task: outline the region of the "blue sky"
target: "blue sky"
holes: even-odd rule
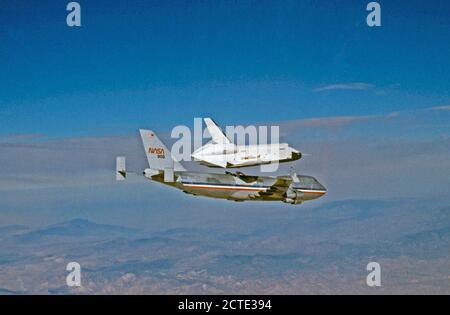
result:
[[[74,29],[65,26],[67,1],[19,1],[2,1],[0,8],[0,135],[23,134],[43,134],[51,137],[134,134],[139,127],[149,127],[166,131],[178,124],[192,125],[192,118],[211,115],[224,124],[267,122],[331,116],[374,115],[450,104],[450,3],[446,1],[380,1],[382,8],[382,28],[369,28],[365,22],[367,1],[201,1],[79,1],[82,9],[82,28]]]
[[[291,165],[300,173],[317,177],[329,190],[325,198],[300,207],[308,209],[329,201],[347,199],[423,199],[435,204],[440,200],[448,203],[450,170],[450,1],[382,1],[382,28],[369,28],[365,22],[367,1],[126,1],[81,1],[82,27],[78,29],[66,27],[66,1],[43,1],[5,0],[0,6],[0,226],[10,224],[44,225],[78,217],[88,218],[100,222],[138,226],[183,224],[198,219],[213,220],[218,212],[226,215],[247,210],[286,211],[283,203],[231,203],[227,201],[192,197],[144,179],[130,179],[124,186],[114,181],[115,156],[127,155],[127,168],[140,171],[147,166],[137,128],[153,128],[166,140],[172,127],[181,124],[193,127],[193,117],[211,116],[223,126],[237,124],[279,124],[283,140],[309,155],[291,164],[282,165],[277,174],[287,174]],[[250,167],[245,173],[253,174],[255,169]]]

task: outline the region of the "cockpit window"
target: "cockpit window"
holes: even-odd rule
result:
[[[294,185],[295,188],[299,188],[315,190],[325,190],[325,187],[318,182],[314,177],[306,176],[298,176],[299,182]]]

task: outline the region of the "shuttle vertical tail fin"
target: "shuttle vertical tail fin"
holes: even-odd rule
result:
[[[230,141],[225,135],[222,131],[217,125],[211,118],[204,118],[204,121],[210,134],[212,138],[212,141],[217,144],[228,144],[232,143]]]

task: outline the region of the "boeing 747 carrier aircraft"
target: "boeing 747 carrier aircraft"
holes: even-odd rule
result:
[[[195,172],[187,171],[180,163],[175,161],[170,152],[152,130],[140,130],[142,140],[149,165],[143,172],[143,176],[151,180],[180,189],[184,192],[191,195],[225,199],[235,201],[244,201],[248,200],[259,201],[280,201],[290,204],[300,204],[305,201],[321,198],[326,192],[326,188],[313,177],[295,174],[283,176],[251,176],[238,172],[234,173],[228,172],[224,174]],[[124,180],[127,175],[124,157],[117,157],[116,180]]]

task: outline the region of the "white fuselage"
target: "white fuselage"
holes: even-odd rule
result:
[[[297,181],[292,181],[291,177],[283,176],[249,176],[230,173],[226,174],[210,173],[186,172],[174,172],[174,182],[166,182],[164,172],[150,169],[144,169],[144,176],[149,179],[177,188],[189,194],[208,197],[238,201],[252,200],[253,201],[281,201],[291,204],[300,204],[306,201],[313,200],[322,197],[326,192],[326,188],[319,183],[316,179],[310,176],[296,175]]]
[[[209,143],[195,151],[192,155],[193,158],[200,161],[204,164],[217,167],[239,167],[266,164],[276,162],[283,162],[296,160],[300,158],[301,156],[300,152],[290,147],[286,143],[274,144],[244,145],[236,145],[231,143],[223,144]]]

